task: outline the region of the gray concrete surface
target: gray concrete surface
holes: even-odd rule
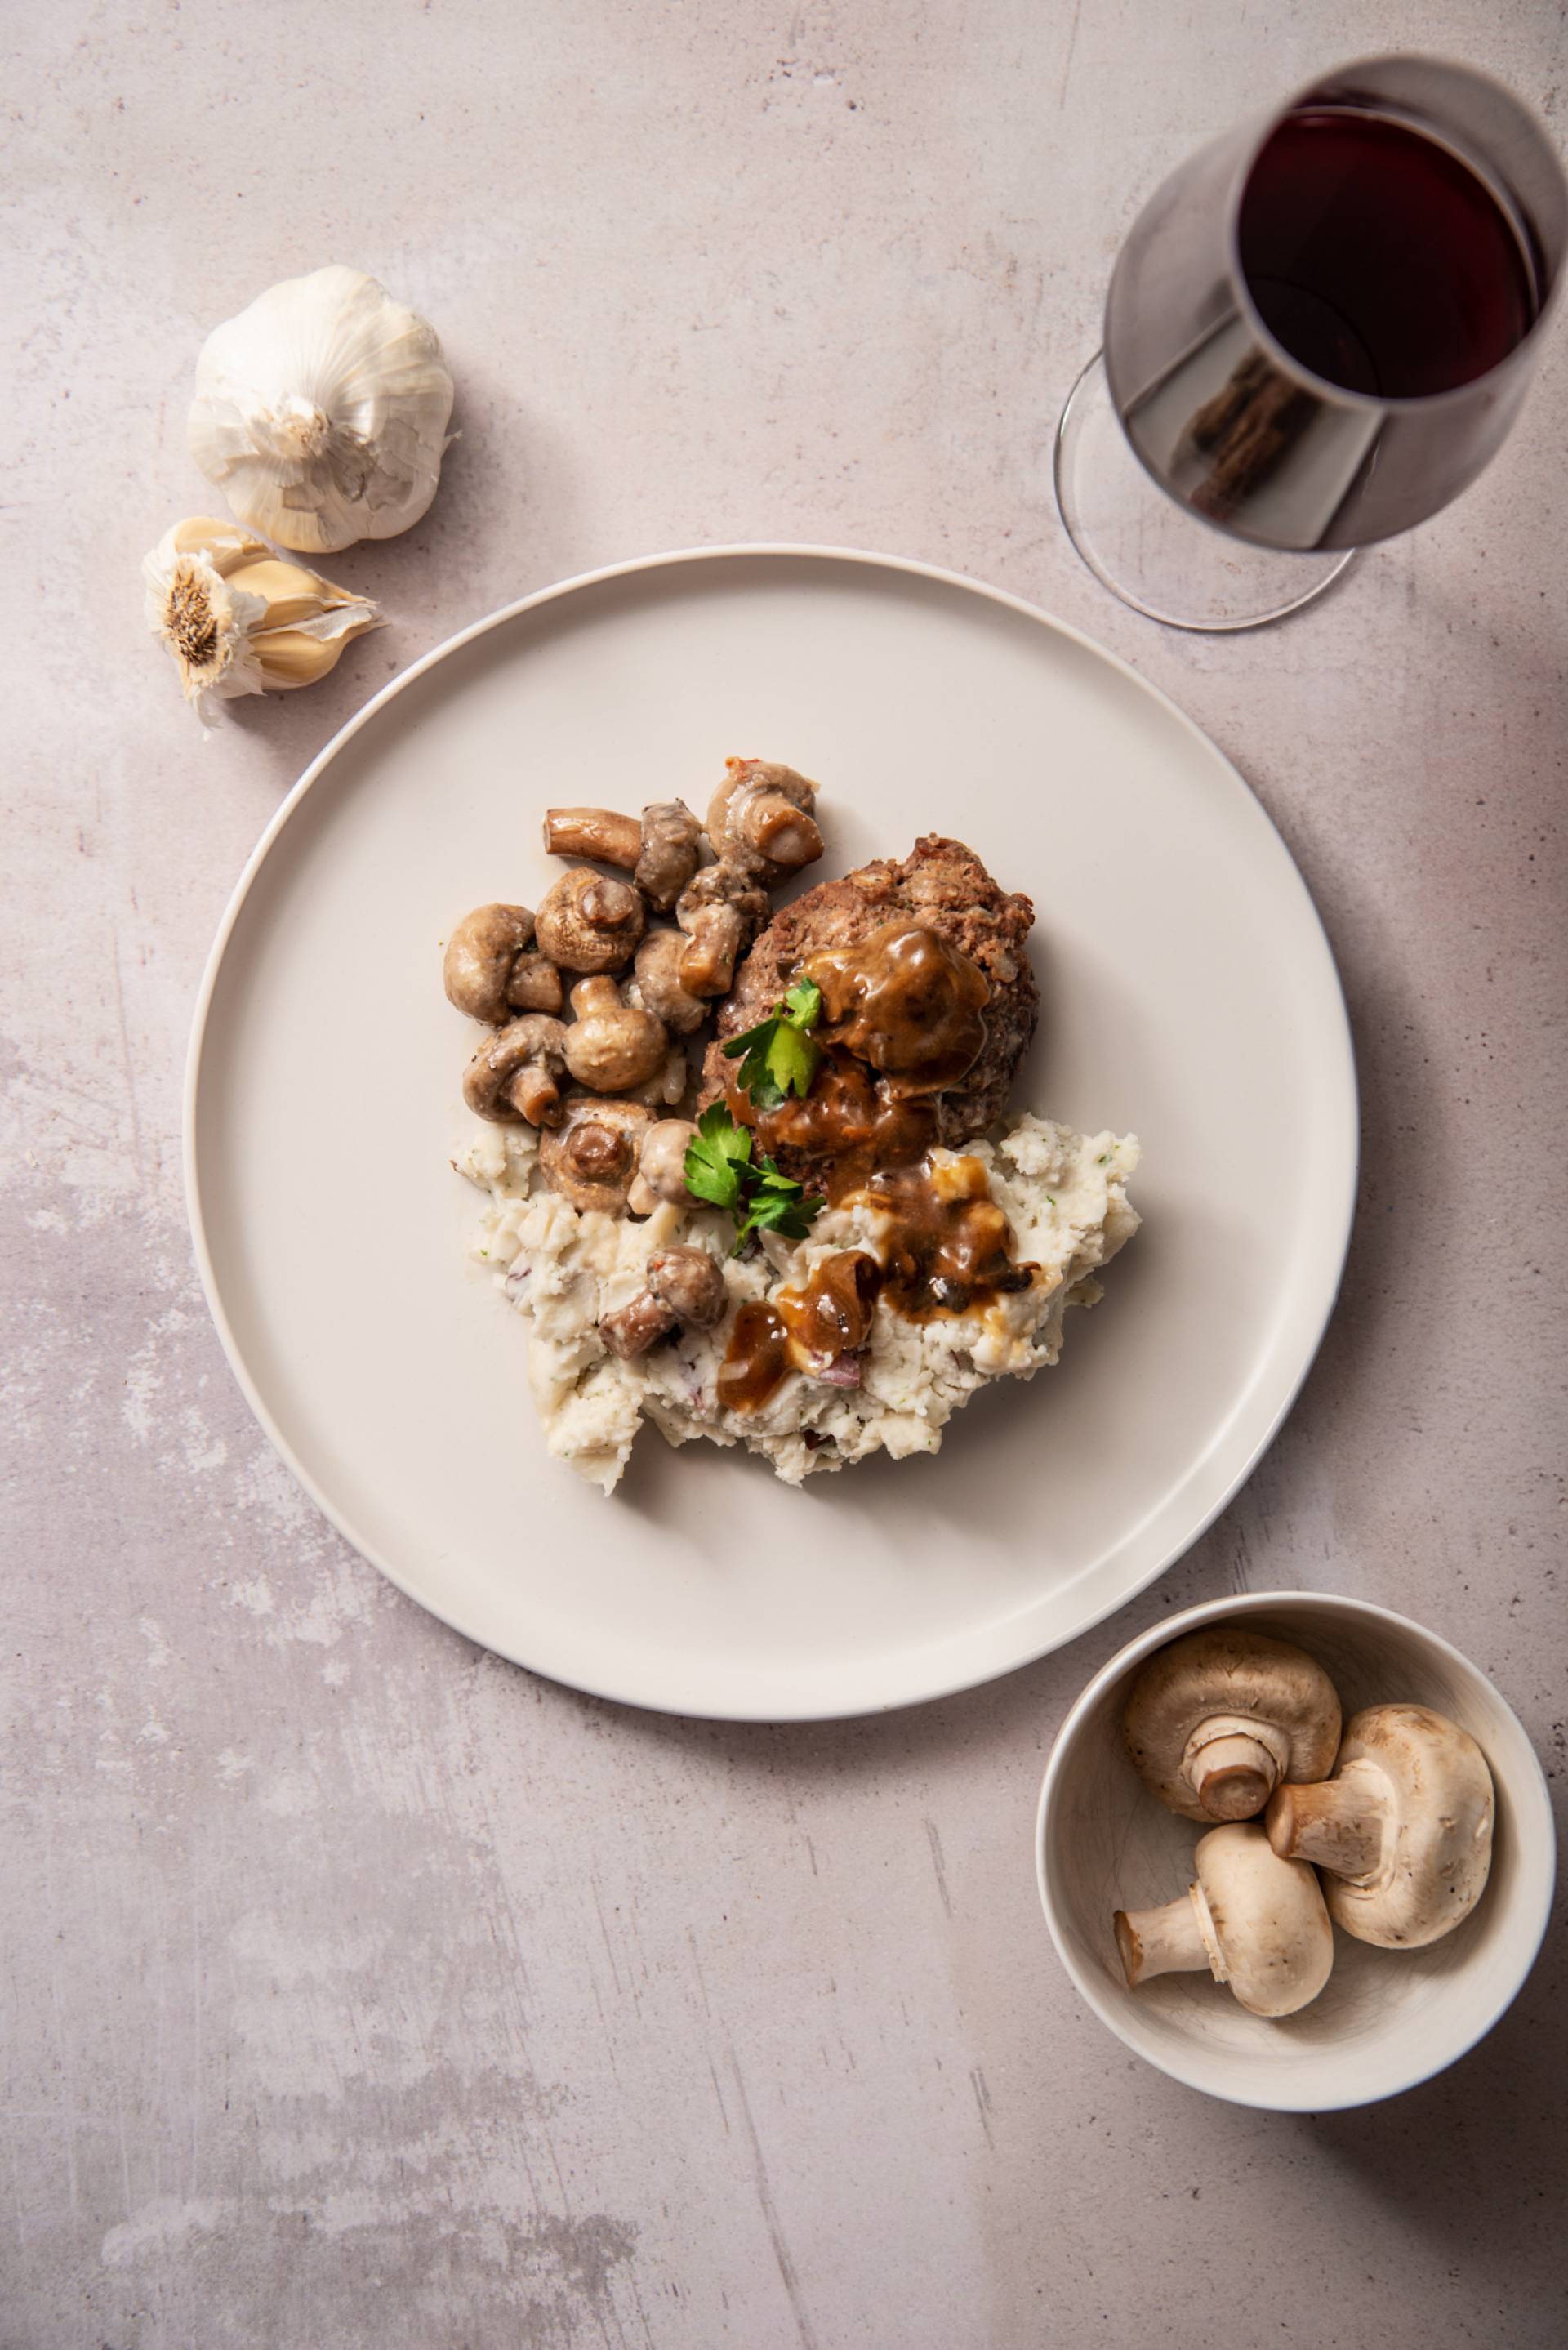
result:
[[[1162,635],[1104,598],[1060,537],[1049,494],[1050,439],[1121,234],[1164,170],[1199,139],[1334,57],[1404,43],[1484,62],[1562,121],[1563,12],[1535,0],[1155,5],[1154,0],[867,0],[837,7],[606,0],[64,5],[5,12],[5,317],[6,1411],[0,2327],[4,2350],[488,2350],[488,2345],[1032,2350],[1032,2345],[1550,2345],[1566,2339],[1561,1940],[1491,2039],[1449,2075],[1388,2107],[1331,2118],[1275,2119],[1215,2106],[1139,2067],[1078,2003],[1046,1943],[1030,1877],[1031,1806],[1054,1727],[1083,1680],[1135,1628],[1196,1596],[1293,1583],[1369,1595],[1434,1624],[1493,1672],[1561,1780],[1562,1758],[1564,435],[1568,341],[1560,331],[1521,430],[1482,484],[1429,528],[1365,560],[1324,607],[1273,633],[1226,642]],[[1083,625],[1171,691],[1244,767],[1303,862],[1343,964],[1365,1073],[1366,1177],[1346,1297],[1293,1420],[1242,1498],[1162,1586],[1065,1652],[986,1691],[894,1720],[794,1731],[711,1727],[621,1713],[499,1665],[414,1611],[331,1534],[271,1456],[230,1378],[192,1274],[178,1170],[182,1054],[202,956],[244,857],[295,773],[378,681],[472,616],[564,573],[662,545],[759,536],[884,546],[971,569]],[[273,279],[332,257],[374,269],[439,323],[459,379],[462,438],[426,525],[335,567],[386,601],[394,620],[315,692],[255,705],[203,744],[140,624],[138,559],[170,521],[206,504],[181,427],[202,334]]]

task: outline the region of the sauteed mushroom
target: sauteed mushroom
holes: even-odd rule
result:
[[[558,1125],[562,1115],[558,1079],[565,1067],[566,1028],[561,1022],[543,1014],[528,1014],[495,1032],[474,1054],[462,1078],[465,1103],[475,1114],[493,1123],[525,1121],[535,1126]]]
[[[693,1035],[708,1016],[711,1005],[681,985],[680,964],[690,942],[682,931],[662,926],[647,933],[636,952],[633,979],[628,985],[628,1001],[639,1003],[659,1018],[672,1036]]]
[[[716,857],[737,865],[770,884],[821,858],[824,841],[814,817],[815,786],[789,767],[773,763],[732,758],[726,761],[727,775],[710,805],[706,827]]]
[[[544,832],[545,848],[552,854],[593,858],[631,872],[636,885],[655,910],[668,912],[697,868],[701,830],[697,818],[682,801],[678,799],[646,806],[639,819],[594,807],[559,807],[546,811]]]
[[[599,1332],[608,1351],[624,1359],[635,1357],[680,1325],[701,1328],[711,1327],[722,1318],[727,1302],[722,1269],[704,1248],[674,1244],[653,1252],[647,1262],[645,1288],[624,1306],[600,1317]]]
[[[637,889],[583,867],[567,871],[545,894],[535,915],[535,934],[539,946],[556,964],[570,972],[597,973],[617,970],[629,960],[643,934],[647,911]]]
[[[638,1173],[629,1189],[629,1205],[634,1215],[650,1215],[661,1201],[690,1207],[692,1196],[686,1187],[684,1166],[685,1153],[697,1131],[694,1122],[680,1118],[665,1118],[653,1124],[642,1139]]]
[[[535,918],[527,908],[495,902],[474,910],[453,930],[444,954],[443,981],[448,999],[461,1013],[491,1025],[504,1024],[514,1011],[558,1012],[564,997],[558,970],[544,956],[531,951],[535,934]]]
[[[620,1093],[643,1085],[664,1070],[669,1041],[663,1024],[651,1012],[624,1003],[615,979],[603,975],[584,978],[571,991],[571,1003],[577,1019],[566,1034],[566,1064],[578,1083],[602,1094]]]
[[[563,1124],[541,1139],[540,1170],[546,1185],[577,1209],[618,1216],[625,1213],[643,1136],[653,1122],[651,1113],[644,1105],[624,1100],[606,1100],[591,1095],[573,1095],[566,1101]]]
[[[677,920],[689,939],[679,963],[679,983],[690,995],[710,997],[725,993],[732,983],[736,961],[770,913],[768,899],[751,872],[725,860],[701,869],[680,896],[676,907]]]

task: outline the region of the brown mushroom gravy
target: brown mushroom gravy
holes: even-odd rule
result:
[[[863,1250],[846,1250],[822,1260],[801,1288],[782,1288],[771,1300],[748,1303],[740,1309],[717,1382],[718,1399],[722,1409],[742,1411],[761,1409],[793,1369],[823,1369],[839,1358],[858,1352],[867,1339],[882,1273],[875,1259]]]
[[[797,976],[815,983],[823,996],[823,1018],[815,1034],[824,1045],[840,1045],[882,1075],[889,1094],[933,1093],[956,1085],[978,1058],[987,1040],[983,1011],[990,995],[989,982],[976,962],[930,928],[905,920],[888,923],[854,945],[814,951],[803,958]]]
[[[753,1128],[763,1152],[787,1149],[814,1162],[811,1180],[833,1206],[862,1202],[882,1219],[883,1263],[860,1249],[839,1252],[819,1263],[804,1287],[741,1307],[717,1381],[720,1405],[736,1412],[761,1409],[794,1369],[816,1372],[865,1347],[877,1297],[912,1322],[966,1314],[1030,1286],[1034,1267],[1014,1262],[1012,1228],[991,1193],[987,1170],[971,1155],[936,1166],[929,1156],[939,1133],[934,1096],[960,1082],[984,1045],[988,982],[974,962],[922,924],[888,923],[855,946],[810,952],[797,968],[822,991],[824,1016],[815,1033],[826,1055],[807,1094],[760,1112],[729,1071],[725,1091],[732,1116]]]

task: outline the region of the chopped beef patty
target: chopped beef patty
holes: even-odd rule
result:
[[[877,859],[839,879],[821,883],[782,910],[760,934],[738,970],[733,989],[722,1005],[702,1068],[701,1096],[704,1105],[724,1095],[723,1041],[769,1017],[803,957],[813,951],[856,945],[888,923],[905,919],[928,927],[978,964],[990,983],[985,1045],[960,1084],[937,1097],[938,1139],[949,1147],[959,1147],[991,1128],[1006,1108],[1014,1076],[1037,1026],[1040,992],[1025,950],[1034,910],[1026,895],[1003,892],[971,849],[960,841],[931,834],[921,838],[904,860]]]

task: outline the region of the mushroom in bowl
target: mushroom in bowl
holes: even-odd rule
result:
[[[1303,1859],[1326,1872],[1328,1907],[1335,1923],[1358,1939],[1389,1949],[1421,1949],[1451,1932],[1469,1915],[1484,1890],[1491,1863],[1495,1792],[1485,1758],[1474,1739],[1454,1722],[1421,1705],[1386,1702],[1364,1710],[1350,1720],[1331,1780],[1279,1787],[1271,1799],[1264,1822],[1272,1846],[1281,1856]]]
[[[1134,2054],[1202,2093],[1266,2109],[1319,2114],[1393,2095],[1452,2064],[1492,2026],[1518,1992],[1538,1951],[1550,1910],[1555,1873],[1552,1809],[1544,1778],[1525,1731],[1489,1677],[1433,1631],[1373,1604],[1332,1594],[1279,1592],[1226,1596],[1160,1618],[1113,1653],[1072,1705],[1054,1739],[1041,1790],[1035,1852],[1041,1901],[1056,1953],[1085,2004]],[[1338,1932],[1332,1977],[1316,2000],[1282,2020],[1251,2015],[1198,1976],[1172,1971],[1129,1989],[1111,1921],[1118,1905],[1181,1899],[1193,1877],[1194,1825],[1153,1798],[1127,1760],[1121,1724],[1134,1680],[1157,1650],[1203,1627],[1247,1627],[1301,1648],[1325,1670],[1350,1718],[1395,1691],[1458,1724],[1483,1753],[1495,1790],[1496,1829],[1487,1891],[1459,1929],[1430,1946],[1390,1952]],[[1331,1908],[1334,1878],[1322,1881]]]
[[[1185,1894],[1154,1909],[1115,1912],[1113,1929],[1129,1989],[1167,1972],[1208,1970],[1251,2013],[1271,2019],[1293,2014],[1318,1996],[1330,1977],[1334,1957],[1332,1928],[1315,1873],[1303,1862],[1280,1858],[1257,1824],[1241,1822],[1211,1830],[1198,1842],[1193,1856],[1194,1878]]]

